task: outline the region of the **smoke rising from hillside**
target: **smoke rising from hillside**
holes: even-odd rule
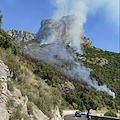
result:
[[[95,81],[91,80],[90,75],[90,73],[92,70],[88,68],[86,68],[81,64],[83,63],[76,63],[77,65],[77,67],[73,68],[72,72],[76,74],[77,72],[77,75],[85,81],[90,85],[94,87],[97,91],[100,91],[107,92],[107,94],[113,97],[114,99],[115,97],[115,93],[113,92],[108,88],[107,87],[105,84],[100,86],[99,86],[97,81]]]
[[[74,48],[75,50],[81,54],[82,54],[82,52],[80,44],[83,42],[81,38],[82,36],[81,30],[83,29],[83,25],[87,20],[88,13],[89,14],[93,15],[99,10],[101,10],[103,12],[103,16],[104,16],[106,20],[112,23],[118,27],[119,21],[119,0],[52,0],[52,2],[56,9],[54,13],[53,18],[58,20],[60,18],[63,16],[72,15],[74,15],[75,18],[73,23],[71,23],[71,35],[72,37],[70,46]]]
[[[49,63],[50,64],[55,66],[60,70],[67,76],[71,77],[73,80],[77,80],[84,81],[91,86],[92,86],[97,89],[96,90],[100,91],[104,91],[115,98],[115,93],[108,89],[106,85],[99,86],[97,81],[95,81],[91,80],[90,75],[90,69],[84,67],[84,66],[78,59],[75,54],[74,50],[78,52],[79,54],[83,54],[81,48],[83,40],[82,38],[84,37],[83,25],[86,21],[87,15],[90,14],[95,14],[98,8],[99,8],[103,5],[107,5],[105,4],[107,3],[102,0],[99,3],[99,0],[53,0],[53,3],[56,8],[56,10],[51,20],[43,20],[43,22],[41,28],[38,33],[36,39],[40,39],[39,40],[41,44],[48,44],[46,47],[42,48],[41,52],[36,54],[38,54],[38,58],[43,60]],[[67,45],[71,46],[67,48],[66,45]],[[92,3],[96,1],[98,2],[94,3]],[[97,4],[97,6],[94,5]],[[65,16],[67,17],[62,17]]]
[[[119,13],[114,12],[117,11],[119,11],[119,0],[84,0],[53,0],[52,2],[55,7],[56,7],[56,11],[54,12],[53,19],[55,19],[60,20],[58,19],[64,16],[71,15],[75,16],[74,17],[74,21],[71,24],[71,28],[70,30],[72,38],[72,39],[69,45],[74,49],[81,54],[82,54],[81,46],[83,34],[81,31],[83,29],[83,25],[86,21],[87,19],[87,15],[89,14],[93,15],[100,9],[104,10],[104,15],[105,13],[106,17],[109,21],[110,18],[111,20],[116,26],[118,25],[119,17]],[[79,67],[74,69],[73,71],[78,72],[79,77],[81,77],[82,78],[92,86],[93,86],[99,91],[106,91],[109,95],[113,96],[114,99],[115,97],[115,93],[108,89],[106,85],[99,86],[97,81],[92,81],[89,76],[90,76],[90,72],[88,69],[87,71],[85,67],[80,68],[82,67],[81,66]]]

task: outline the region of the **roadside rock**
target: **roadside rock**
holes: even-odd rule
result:
[[[8,97],[10,93],[7,89],[7,83],[8,71],[9,73],[8,67],[3,63],[4,62],[0,60],[0,81],[2,85],[2,88],[0,88],[0,120],[9,120],[9,114],[6,107],[6,102]]]
[[[62,118],[59,111],[58,107],[54,107],[52,111],[53,115],[53,118],[50,120],[62,120]]]
[[[49,120],[49,118],[43,114],[43,112],[39,109],[38,108],[36,105],[33,105],[33,113],[34,114],[30,115],[30,120]]]

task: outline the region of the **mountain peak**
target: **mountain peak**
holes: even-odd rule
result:
[[[71,33],[71,28],[72,30],[71,26],[74,20],[74,17],[72,16],[65,16],[60,19],[50,19],[42,20],[41,25],[41,27],[36,36],[35,41],[41,43],[49,43],[55,41],[59,41],[57,40],[67,43],[69,43],[72,38]],[[79,30],[79,32],[81,37],[84,37],[84,31],[82,27],[80,32]]]

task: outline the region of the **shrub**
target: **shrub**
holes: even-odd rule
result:
[[[28,120],[28,116],[26,114],[22,114],[21,112],[22,106],[20,103],[15,110],[14,108],[14,110],[10,117],[10,120],[22,120],[20,119]]]
[[[2,19],[3,15],[0,15],[0,27],[1,29]],[[1,12],[1,11],[0,10],[0,12]]]
[[[31,102],[28,102],[27,104],[27,108],[29,116],[31,114],[32,114],[33,111],[32,106],[33,106]]]
[[[56,87],[58,83],[58,78],[55,74],[55,72],[50,66],[46,65],[43,63],[38,62],[35,67],[34,73],[43,79],[46,80],[46,83],[51,86],[54,87]]]
[[[20,105],[19,104],[16,110],[15,108],[12,114],[11,113],[10,119],[15,120],[21,119],[20,120],[23,118],[23,117],[21,113],[21,110],[22,106]]]
[[[106,116],[117,117],[117,116],[114,112],[110,111],[107,112],[103,115]]]
[[[2,89],[2,84],[0,80],[0,89]]]
[[[16,55],[20,52],[20,47],[18,46],[14,43],[13,44],[12,37],[9,35],[7,35],[9,34],[2,29],[0,29],[0,47],[4,48],[5,49],[11,48],[9,49],[11,49],[13,54]]]
[[[13,91],[14,90],[13,83],[12,81],[7,81],[7,86],[8,90]]]
[[[9,100],[8,98],[6,105],[9,110],[10,107],[14,107],[14,100],[10,98]]]

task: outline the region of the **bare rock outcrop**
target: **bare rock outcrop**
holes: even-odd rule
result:
[[[52,111],[53,117],[51,120],[62,120],[61,115],[60,115],[58,107],[54,107]]]
[[[31,119],[29,120],[48,120],[50,119],[46,116],[45,116],[43,112],[39,109],[38,108],[36,105],[33,105],[33,114],[31,115],[30,116]]]
[[[74,16],[65,16],[60,19],[59,20],[49,19],[42,20],[40,29],[39,30],[36,36],[34,41],[40,43],[50,43],[54,41],[59,41],[63,43],[68,44],[70,43],[72,38],[71,33],[71,29],[72,29],[71,27],[75,28],[73,27],[75,26],[72,26],[74,20]],[[86,36],[84,35],[84,31],[82,27],[80,31],[75,31],[80,33],[81,38],[78,38],[80,39],[82,38],[83,39],[83,43],[90,45],[92,45],[91,41],[83,36]]]
[[[8,32],[9,35],[13,37],[15,42],[18,43],[22,41],[25,42],[32,40],[35,38],[36,34],[34,34],[29,31],[26,32],[22,30],[12,29],[11,28]]]
[[[6,105],[7,99],[10,93],[7,89],[7,78],[9,73],[9,69],[8,68],[3,62],[3,61],[0,60],[0,81],[1,85],[0,92],[0,120],[9,120],[9,113],[8,113]]]

